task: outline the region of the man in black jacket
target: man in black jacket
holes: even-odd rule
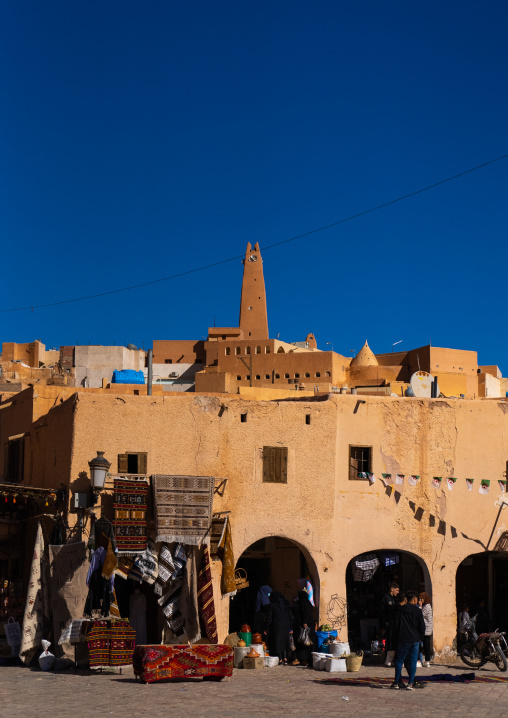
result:
[[[395,663],[395,678],[391,688],[396,689],[405,688],[413,690],[420,643],[423,639],[425,632],[425,626],[422,611],[418,606],[418,593],[414,591],[407,591],[407,604],[395,607],[394,636],[396,640],[397,648]],[[407,686],[401,682],[402,669],[407,657],[409,661],[409,682]]]

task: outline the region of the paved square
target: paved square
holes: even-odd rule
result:
[[[258,671],[235,670],[232,678],[218,683],[194,680],[146,685],[135,680],[131,668],[124,669],[122,675],[115,673],[93,674],[89,671],[53,673],[44,673],[19,667],[1,667],[0,672],[0,695],[1,715],[10,718],[26,717],[83,718],[151,716],[177,716],[201,718],[248,718],[261,716],[287,716],[291,718],[350,716],[374,716],[384,718],[413,715],[428,715],[434,718],[460,716],[499,718],[508,715],[508,682],[485,684],[457,684],[430,683],[422,690],[410,692],[393,691],[384,686],[348,686],[324,683],[330,674],[298,667],[280,667]],[[394,672],[381,666],[363,667],[359,673],[335,674],[345,678],[366,677],[392,677]],[[438,666],[420,670],[418,676],[445,672],[455,674],[471,671],[465,666],[455,664]],[[506,675],[487,668],[476,674],[501,677]]]

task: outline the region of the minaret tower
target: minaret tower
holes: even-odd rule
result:
[[[255,244],[254,249],[248,242],[244,261],[244,268],[241,297],[239,326],[243,331],[245,340],[251,338],[255,340],[264,340],[269,338],[268,329],[266,298],[262,261],[259,244]]]

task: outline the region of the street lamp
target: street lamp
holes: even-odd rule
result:
[[[110,462],[104,457],[104,451],[97,451],[97,456],[89,462],[91,485],[91,501],[92,505],[96,504],[101,490],[104,488],[106,476],[111,466]]]

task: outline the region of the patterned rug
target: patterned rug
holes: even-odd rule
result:
[[[228,522],[228,516],[224,516],[222,517],[213,517],[212,520],[210,534],[210,557],[213,559],[220,558],[221,551],[224,547],[226,527]]]
[[[146,519],[148,484],[147,480],[136,480],[121,478],[114,478],[114,518],[113,522],[116,542],[119,554],[133,555],[145,551],[147,544]]]
[[[215,482],[213,477],[161,475],[154,475],[153,480],[156,515],[157,536],[155,541],[168,543],[181,542],[187,545],[198,545],[210,542],[210,535],[209,531],[212,517],[213,495]]]
[[[218,643],[217,627],[214,602],[212,581],[208,548],[206,545],[203,551],[198,578],[197,594],[199,613],[203,630],[211,644]]]
[[[233,669],[233,650],[230,646],[222,645],[206,645],[198,644],[193,646],[183,645],[157,645],[137,646],[134,652],[133,660],[134,674],[141,677],[146,683],[161,681],[177,678],[210,677],[218,679],[232,675]]]
[[[87,627],[87,638],[90,669],[117,667],[131,664],[135,645],[135,630],[129,626],[129,622],[124,620],[116,621],[91,621]]]

